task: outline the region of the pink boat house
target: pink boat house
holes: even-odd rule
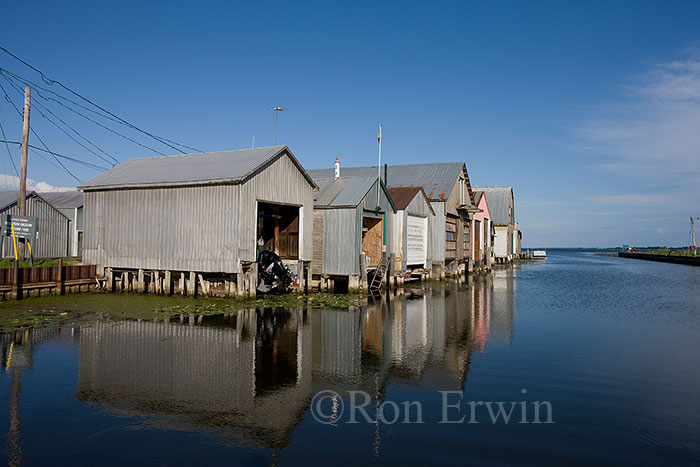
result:
[[[493,223],[486,196],[483,191],[474,191],[474,205],[480,210],[473,215],[472,224],[472,232],[473,236],[472,247],[472,257],[474,262],[473,266],[475,270],[484,268],[485,269],[490,269],[494,261],[493,250],[493,243],[495,232]]]

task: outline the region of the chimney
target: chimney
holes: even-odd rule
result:
[[[334,178],[336,179],[340,178],[340,166],[339,159],[337,156],[334,164],[335,168],[335,174]]]
[[[384,185],[388,187],[388,182],[387,178],[388,170],[388,164],[385,163],[384,168]]]

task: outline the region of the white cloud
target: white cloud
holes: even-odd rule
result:
[[[624,88],[627,92],[620,100],[599,105],[596,116],[577,130],[588,150],[604,159],[596,166],[602,170],[639,179],[643,182],[694,191],[698,195],[697,181],[700,176],[700,57],[700,51],[694,49],[686,60],[660,63],[632,79]]]
[[[55,186],[43,181],[37,181],[27,178],[27,189],[40,192],[58,192],[75,190],[75,187],[63,187]],[[19,179],[17,176],[4,174],[0,174],[0,190],[18,190],[19,184]]]

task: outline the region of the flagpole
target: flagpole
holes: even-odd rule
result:
[[[381,146],[382,130],[382,126],[380,123],[379,127],[378,140],[379,145],[378,152],[378,180],[377,203],[377,208],[379,208],[380,195],[381,185]]]

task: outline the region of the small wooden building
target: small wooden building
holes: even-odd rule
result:
[[[474,191],[482,191],[486,196],[495,229],[494,254],[496,262],[502,263],[512,261],[516,246],[516,238],[518,234],[516,233],[514,207],[514,197],[512,187],[476,187]]]
[[[83,257],[85,262],[123,271],[139,270],[139,287],[149,288],[141,279],[146,270],[156,292],[163,287],[170,292],[174,272],[178,273],[180,290],[196,294],[199,286],[206,292],[223,288],[223,294],[247,292],[253,293],[257,285],[256,262],[260,248],[275,250],[303,282],[305,266],[312,260],[313,196],[315,184],[286,145],[260,148],[129,160],[80,186],[84,194],[84,228]]]
[[[32,191],[27,193],[26,202],[26,215],[37,217],[37,238],[30,240],[33,256],[37,258],[61,258],[69,255],[70,221],[65,215],[48,202],[38,193]],[[18,191],[0,191],[0,215],[19,215],[18,200],[19,195]],[[11,237],[5,237],[2,246],[2,258],[14,258],[14,249]],[[29,258],[29,250],[25,243],[25,257]]]
[[[315,194],[313,219],[314,245],[312,271],[316,279],[322,281],[325,287],[331,287],[325,281],[330,278],[335,289],[339,291],[347,288],[354,289],[360,287],[360,281],[366,280],[367,268],[374,268],[380,264],[387,253],[394,250],[391,235],[396,209],[387,189],[378,177],[328,178],[314,179],[320,190]]]
[[[421,187],[393,187],[388,190],[397,209],[396,221],[394,225],[393,233],[397,239],[397,252],[396,261],[399,265],[398,269],[404,274],[420,269],[419,275],[429,274],[432,267],[431,240],[430,235],[432,230],[435,214],[425,193]]]

